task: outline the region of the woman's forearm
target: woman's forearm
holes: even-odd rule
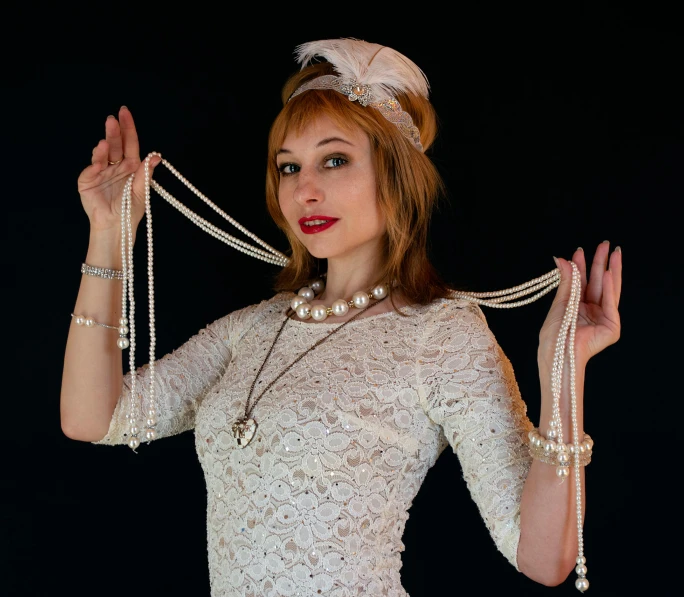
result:
[[[572,465],[569,476],[561,480],[556,474],[556,466],[534,459],[526,480],[521,501],[521,531],[518,549],[518,568],[533,580],[549,586],[555,586],[563,582],[574,568],[578,550],[578,532],[575,469]],[[564,371],[560,407],[564,444],[572,443],[574,439],[573,431],[569,369],[567,365]],[[539,429],[542,435],[546,435],[552,415],[553,401],[550,372],[547,367],[540,365],[540,378],[542,398]],[[584,436],[583,420],[584,367],[576,367],[576,418],[580,438]],[[580,469],[582,505],[582,523],[584,518],[584,467]]]
[[[122,351],[117,345],[118,334],[117,330],[96,326],[89,328],[84,325],[77,325],[72,317],[66,345],[60,400],[61,429],[70,438],[85,441],[97,441],[106,435],[112,415],[122,388],[123,375]],[[118,327],[122,312],[121,294],[123,281],[106,279],[83,274],[73,313],[91,318],[97,322]],[[86,261],[89,265],[114,269],[122,269],[120,236],[109,232],[91,232]]]

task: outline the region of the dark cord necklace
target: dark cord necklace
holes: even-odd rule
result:
[[[346,325],[358,317],[368,309],[384,300],[389,294],[374,303],[363,308],[352,317],[313,344],[311,347],[301,354],[272,380],[250,406],[250,400],[259,377],[289,319],[292,312],[291,307],[285,312],[286,316],[273,342],[252,383],[248,397],[245,404],[245,409],[243,417],[234,422],[232,426],[232,432],[235,439],[237,447],[242,448],[248,445],[255,435],[257,427],[256,421],[251,414],[254,408],[261,398],[273,385],[278,379],[288,371],[306,355],[340,330]]]

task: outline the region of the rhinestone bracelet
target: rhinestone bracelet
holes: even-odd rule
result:
[[[118,270],[93,266],[83,263],[81,267],[81,273],[87,275],[93,276],[105,279],[109,279],[124,280],[124,274],[122,270]]]
[[[569,475],[569,467],[575,465],[578,459],[579,466],[585,466],[590,463],[593,447],[593,439],[587,434],[585,434],[583,440],[577,447],[573,444],[569,444],[559,443],[551,439],[546,438],[540,434],[537,428],[533,428],[528,434],[530,455],[534,458],[548,464],[557,465],[557,476],[564,478]],[[577,452],[579,458],[574,457]]]

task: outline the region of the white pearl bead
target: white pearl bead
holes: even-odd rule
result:
[[[342,299],[337,299],[339,300],[334,301],[331,307],[333,311],[336,316],[343,316],[349,311],[349,307],[348,302]]]
[[[85,317],[84,317],[80,315],[75,317],[75,323],[80,326],[82,326],[85,322]]]
[[[129,329],[128,326],[124,325],[121,325],[118,330],[119,334],[122,336],[124,336],[128,334],[129,333]]]
[[[152,427],[156,425],[157,424],[157,420],[156,417],[148,417],[146,420],[146,424],[148,427]]]
[[[120,318],[119,323],[121,325],[127,325],[128,323],[128,319],[124,317],[122,318]]]
[[[373,294],[374,298],[379,300],[380,299],[384,298],[387,294],[387,290],[386,286],[382,285],[379,285],[372,289],[371,293]]]
[[[311,315],[311,306],[307,303],[303,303],[297,307],[296,311],[298,316],[302,319],[308,319]]]
[[[139,429],[137,426],[133,425],[134,426],[131,426],[129,430],[131,435],[137,435],[139,431]]]
[[[546,440],[543,445],[544,447],[544,451],[548,453],[554,452],[555,450],[556,444],[555,442],[550,440]]]
[[[324,287],[324,282],[321,280],[316,280],[311,284],[311,288],[316,294],[320,294],[323,291]]]
[[[91,318],[86,318],[84,323],[86,327],[93,327],[95,324],[94,320]]]
[[[135,449],[139,447],[140,443],[139,439],[137,437],[133,437],[129,439],[128,445],[131,449]]]
[[[567,478],[569,475],[569,468],[564,466],[558,466],[556,469],[556,473],[557,477],[562,478],[560,479]]]
[[[370,300],[367,293],[362,291],[359,291],[354,293],[352,297],[352,301],[355,307],[360,309],[365,307],[369,304]]]
[[[298,295],[297,297],[292,300],[290,305],[292,309],[296,311],[299,305],[303,304],[307,302],[307,299],[303,297]]]
[[[587,572],[587,567],[584,565],[577,565],[575,569],[576,573],[580,576],[586,576]]]
[[[117,346],[122,350],[123,350],[129,347],[130,343],[128,339],[129,338],[121,337],[117,339]]]
[[[582,556],[578,556],[576,559],[576,563],[578,564],[582,564],[582,565],[586,563],[586,558]]]
[[[311,317],[318,321],[324,321],[327,317],[327,307],[324,305],[316,305],[311,308]]]
[[[156,432],[154,429],[150,428],[145,431],[145,436],[146,440],[151,441],[155,439],[156,437]]]
[[[586,591],[589,587],[589,581],[585,578],[578,578],[575,583],[576,588],[580,591],[582,592]]]
[[[315,295],[313,290],[308,287],[304,287],[298,291],[298,295],[304,297],[307,301],[313,299]]]

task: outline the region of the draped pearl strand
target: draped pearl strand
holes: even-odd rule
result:
[[[122,350],[129,348],[131,410],[127,415],[129,423],[129,447],[135,452],[140,444],[141,422],[144,428],[143,438],[149,442],[156,438],[157,413],[155,406],[155,346],[153,252],[150,189],[154,188],[163,198],[199,227],[221,241],[246,254],[269,263],[286,266],[290,259],[247,230],[219,208],[193,186],[165,159],[160,160],[182,183],[226,220],[263,248],[258,248],[234,237],[214,226],[183,205],[155,181],[150,179],[150,159],[160,153],[152,152],[144,159],[145,205],[148,256],[147,260],[150,340],[149,351],[149,374],[150,380],[148,404],[136,404],[135,341],[135,318],[132,217],[131,212],[133,180],[136,174],[131,174],[124,187],[121,210],[122,261],[123,265],[122,316],[119,321],[117,346]],[[580,455],[584,448],[578,427],[574,344],[581,289],[579,270],[574,262],[570,262],[572,266],[571,293],[557,341],[552,369],[552,384],[553,404],[547,439],[564,447],[560,411],[563,366],[566,355],[569,360],[571,411],[573,441],[574,471],[578,544],[576,588],[582,592],[589,588],[582,530],[582,492],[580,472]],[[531,303],[560,285],[560,269],[554,269],[546,274],[516,287],[492,292],[455,292],[455,297],[493,308],[511,308]],[[352,308],[364,309],[371,299],[383,299],[389,293],[386,286],[378,285],[369,292],[359,291],[354,293],[351,300],[337,299],[330,307],[323,305],[311,306],[308,302],[324,290],[324,280],[318,280],[300,290],[291,305],[300,318],[322,321],[331,315],[343,316]],[[558,459],[557,475],[562,480],[569,476],[569,465],[564,457]]]

